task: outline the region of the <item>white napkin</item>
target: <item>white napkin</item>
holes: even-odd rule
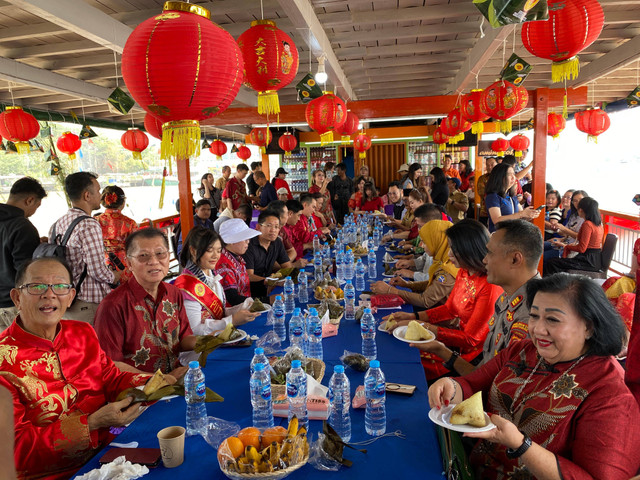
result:
[[[311,375],[307,374],[307,395],[313,395],[321,397],[326,397],[329,390],[328,387],[324,386],[314,379]]]
[[[126,460],[124,456],[121,456],[116,458],[113,462],[108,463],[83,475],[76,477],[77,480],[132,480],[143,476],[149,473],[149,469],[145,466],[137,464],[133,464]]]
[[[226,315],[232,315],[243,309],[250,309],[254,302],[253,298],[249,297],[244,300],[244,302],[238,305],[230,307],[226,307],[225,310]]]
[[[330,322],[330,314],[329,309],[328,307],[325,313],[321,319],[321,324],[329,324]]]

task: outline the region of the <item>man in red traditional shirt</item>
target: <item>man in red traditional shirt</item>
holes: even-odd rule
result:
[[[241,204],[251,204],[247,192],[247,188],[244,179],[247,175],[249,171],[249,167],[245,164],[238,164],[236,174],[229,179],[222,194],[222,199],[227,201],[227,208],[229,205],[232,210],[236,210]]]
[[[300,259],[303,255],[303,244],[296,241],[294,237],[294,229],[301,217],[303,208],[302,204],[297,200],[287,200],[286,205],[288,212],[288,217],[286,223],[282,226],[281,233],[283,240],[288,237],[294,248],[296,255],[296,259]]]
[[[313,248],[313,239],[316,233],[321,240],[331,231],[326,227],[318,229],[313,219],[313,213],[315,212],[317,204],[312,194],[307,193],[303,193],[300,198],[300,202],[303,208],[300,218],[293,228],[293,232],[294,246],[298,252],[300,245],[302,250]]]

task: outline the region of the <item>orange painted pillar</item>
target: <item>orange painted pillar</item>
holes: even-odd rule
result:
[[[262,170],[264,173],[268,181],[269,181],[271,177],[270,172],[269,155],[265,153],[266,154],[262,154],[261,158],[262,164]]]
[[[193,216],[192,197],[189,158],[177,159],[177,171],[179,186],[180,212],[181,231],[184,240],[193,226]]]
[[[549,100],[549,89],[543,88],[536,90],[534,101],[534,164],[532,172],[533,182],[532,194],[534,208],[546,203],[546,169],[547,147],[547,131]],[[544,211],[538,218],[534,220],[535,225],[539,227],[544,237]],[[539,265],[539,272],[542,273],[542,258]]]

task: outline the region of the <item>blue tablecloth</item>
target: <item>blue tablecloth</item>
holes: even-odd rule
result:
[[[427,386],[418,351],[385,333],[377,332],[378,358],[387,381],[417,386],[414,395],[387,394],[387,432],[401,431],[407,438],[385,437],[366,447],[367,455],[345,449],[345,456],[355,462],[350,469],[343,468],[338,472],[320,472],[308,464],[292,474],[290,478],[335,478],[341,474],[360,479],[369,478],[376,479],[391,475],[419,475],[421,479],[443,479],[441,457],[433,423],[428,420]],[[249,366],[254,347],[246,348],[219,348],[210,355],[205,372],[207,385],[225,398],[224,402],[207,404],[208,415],[237,422],[241,427],[251,426],[252,422],[249,388]],[[121,443],[137,441],[140,447],[158,447],[157,432],[166,426],[185,425],[186,404],[183,398],[161,401],[150,407],[115,440]],[[199,436],[185,438],[185,463],[174,469],[168,469],[161,465],[150,472],[149,476],[155,479],[174,479],[178,476],[203,476],[216,479],[225,478],[218,466],[216,452]],[[361,345],[359,323],[343,319],[337,336],[324,339],[323,344],[326,369],[322,383],[326,385],[344,349],[360,353]],[[364,409],[352,409],[352,441],[356,442],[373,438],[366,434],[364,427]],[[248,333],[260,336],[270,328],[265,325],[267,315],[263,314],[255,321],[242,327]],[[363,384],[364,374],[347,368],[352,396],[357,386]],[[78,473],[83,473],[99,467],[98,459],[103,455],[101,451]],[[322,422],[311,420],[310,432],[314,440],[322,427]],[[378,250],[378,279],[381,279],[383,248]],[[286,427],[287,419],[275,417],[275,422]],[[390,311],[376,313],[378,320]]]

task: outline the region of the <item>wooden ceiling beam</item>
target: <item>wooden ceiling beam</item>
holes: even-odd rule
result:
[[[464,33],[474,33],[479,31],[479,23],[471,22],[458,22],[454,23],[441,23],[433,25],[423,25],[407,27],[401,27],[381,28],[369,30],[358,30],[351,32],[338,33],[330,36],[332,43],[339,43],[356,41],[360,42],[375,41],[389,39],[398,39],[420,37],[427,37],[443,35],[448,35]]]
[[[463,50],[470,49],[476,42],[473,38],[466,40],[455,40],[426,42],[392,45],[388,46],[356,47],[339,48],[335,50],[336,55],[341,58],[354,57],[362,58],[401,54],[409,52],[418,54],[423,53]]]
[[[22,59],[30,57],[42,57],[80,53],[94,52],[106,49],[106,47],[87,40],[78,40],[80,41],[52,43],[41,45],[17,48],[2,49],[2,56],[7,58]]]
[[[445,62],[447,66],[452,65],[451,69],[455,69],[455,63],[465,61],[466,56],[462,54],[447,54],[438,53],[429,55],[405,55],[391,58],[375,59],[367,59],[366,66],[364,60],[347,60],[340,62],[346,72],[350,72],[353,70],[360,70],[364,68],[396,68],[400,66],[419,65],[424,65],[431,64],[440,66]]]

